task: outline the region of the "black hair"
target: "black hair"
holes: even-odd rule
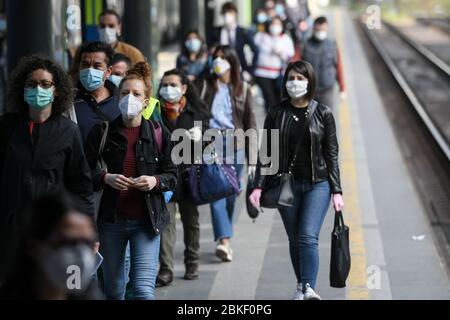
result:
[[[242,93],[243,87],[243,83],[240,71],[241,67],[239,59],[234,49],[227,45],[225,46],[221,45],[217,46],[213,53],[212,58],[215,59],[217,55],[220,51],[223,52],[224,59],[228,61],[231,67],[230,70],[230,82],[232,86],[233,90],[233,95],[240,96]],[[207,80],[216,92],[218,90],[217,83],[217,74],[213,73],[208,76]]]
[[[125,62],[128,67],[128,69],[130,69],[132,65],[132,63],[131,59],[127,56],[123,54],[119,53],[115,53],[113,57],[112,62],[111,64],[114,65],[120,62]]]
[[[286,88],[286,84],[288,80],[289,73],[293,70],[305,76],[308,80],[307,95],[306,93],[305,98],[309,101],[313,100],[315,95],[316,85],[316,77],[315,72],[313,66],[309,62],[303,61],[293,61],[287,66],[283,80],[282,91],[282,99],[290,99],[289,95]]]
[[[61,223],[67,215],[73,212],[89,216],[80,210],[80,206],[69,194],[63,193],[55,193],[40,197],[33,201],[25,211],[20,216],[17,222],[18,228],[10,242],[12,245],[7,251],[5,255],[9,264],[2,267],[2,277],[5,281],[0,288],[0,299],[38,299],[38,294],[36,283],[36,272],[38,272],[38,267],[35,260],[31,254],[32,247],[29,247],[35,243],[45,243],[58,229]]]
[[[190,104],[200,108],[200,107],[205,109],[206,111],[206,104],[202,101],[198,92],[196,88],[193,84],[188,78],[187,73],[180,69],[173,69],[168,71],[167,71],[163,74],[162,79],[166,77],[174,75],[179,77],[181,82],[183,85],[187,85],[187,90],[185,96],[188,101]],[[160,100],[159,93],[162,86],[162,82],[161,80],[158,90],[158,97]]]
[[[11,74],[7,96],[6,109],[7,112],[18,112],[27,115],[29,108],[28,104],[24,100],[24,92],[25,84],[30,74],[36,70],[42,69],[47,71],[52,74],[55,91],[54,100],[52,106],[52,116],[57,116],[62,114],[72,106],[74,97],[73,90],[73,85],[71,79],[61,66],[45,55],[38,54],[34,54],[23,57],[19,60],[18,64]]]
[[[321,16],[317,18],[314,21],[314,25],[321,25],[327,23],[328,23],[328,21],[326,17],[325,16]]]
[[[38,241],[46,241],[51,234],[56,231],[59,225],[68,214],[72,212],[78,212],[89,217],[89,214],[83,212],[81,208],[81,204],[76,202],[72,197],[64,193],[53,193],[41,197],[34,201],[31,207],[31,217],[29,223],[30,228],[28,231],[29,236]]]
[[[228,12],[232,11],[236,13],[238,12],[238,10],[236,6],[233,2],[229,1],[229,2],[224,3],[221,10],[222,15],[223,15]]]
[[[114,51],[111,47],[111,46],[103,42],[99,41],[94,41],[96,42],[90,42],[83,44],[80,48],[79,55],[79,59],[77,62],[79,68],[80,61],[81,63],[81,58],[84,53],[89,53],[102,52],[105,54],[106,58],[106,62],[108,67],[112,65],[112,63],[114,55]]]
[[[100,13],[99,16],[99,21],[103,16],[108,15],[114,15],[117,19],[119,24],[123,23],[122,22],[122,18],[118,12],[113,9],[106,9]]]

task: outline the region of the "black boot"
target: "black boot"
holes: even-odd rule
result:
[[[193,280],[198,278],[198,264],[194,263],[189,263],[191,264],[186,264],[186,271],[184,277],[185,280]]]
[[[173,272],[169,270],[160,270],[156,279],[156,285],[159,287],[166,286],[170,285],[173,281]]]

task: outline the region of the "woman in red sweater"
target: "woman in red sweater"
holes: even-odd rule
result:
[[[90,165],[96,190],[104,189],[98,216],[98,226],[100,241],[100,251],[104,258],[103,264],[104,288],[107,299],[124,299],[126,290],[125,255],[127,244],[130,244],[131,261],[130,280],[132,289],[131,294],[133,299],[155,299],[154,295],[160,243],[160,234],[169,222],[169,215],[162,192],[173,190],[176,186],[177,170],[171,159],[170,131],[159,123],[149,122],[142,117],[142,112],[151,95],[152,87],[151,68],[147,62],[136,63],[119,86],[121,116],[111,123],[108,130],[104,124],[96,126],[90,133],[86,147],[86,156]],[[106,146],[99,156],[100,145],[106,129]],[[99,169],[97,164],[100,157],[106,163],[107,171]],[[162,134],[161,151],[158,147],[157,131]],[[156,130],[157,126],[161,126],[161,130]]]

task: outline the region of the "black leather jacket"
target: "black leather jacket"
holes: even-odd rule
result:
[[[156,188],[149,192],[143,192],[149,217],[153,228],[156,234],[161,233],[170,220],[169,213],[163,196],[163,192],[175,189],[177,181],[177,169],[171,158],[172,143],[170,139],[170,132],[167,128],[163,126],[163,149],[161,154],[158,154],[149,122],[142,119],[140,138],[135,148],[138,175],[158,176],[160,180],[159,188]],[[101,181],[104,173],[97,167],[98,152],[102,136],[102,126],[99,124],[94,127],[89,135],[85,146],[86,152],[86,157],[92,173],[94,190],[104,189],[98,215],[98,220],[104,222],[114,222],[117,216],[117,203],[119,196],[119,191],[104,185]],[[122,130],[124,126],[121,115],[117,119],[110,123],[109,129],[104,150],[102,157],[107,166],[108,172],[112,174],[122,174],[123,170],[123,165],[126,155],[128,141]]]
[[[310,104],[310,116],[309,131],[305,131],[311,135],[311,152],[312,174],[311,181],[315,183],[323,181],[327,179],[330,183],[331,193],[342,193],[340,182],[340,176],[338,158],[338,145],[335,122],[332,112],[330,108],[313,100]],[[266,117],[264,125],[264,129],[280,129],[280,140],[279,145],[280,161],[278,173],[288,172],[290,163],[288,148],[288,134],[293,121],[293,114],[289,109],[289,101],[285,100],[279,105],[271,108]],[[265,175],[261,175],[261,169],[262,165],[259,158],[258,162],[254,187],[264,189]],[[270,137],[270,131],[268,134],[268,145],[269,155],[271,154]],[[264,166],[271,166],[269,164]]]

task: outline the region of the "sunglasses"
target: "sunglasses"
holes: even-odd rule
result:
[[[28,88],[35,88],[38,86],[39,86],[44,89],[48,89],[54,86],[54,82],[47,80],[36,81],[34,80],[29,80],[25,82],[25,87]]]

